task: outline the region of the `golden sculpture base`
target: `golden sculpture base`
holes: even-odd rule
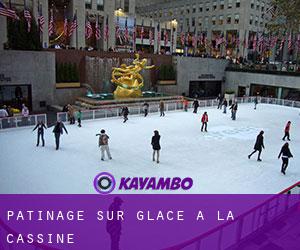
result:
[[[118,86],[114,92],[114,98],[117,99],[135,98],[142,97],[142,91],[139,89],[140,90],[125,89]]]

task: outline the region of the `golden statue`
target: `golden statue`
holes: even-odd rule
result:
[[[146,67],[147,59],[139,60],[139,54],[135,54],[136,58],[134,60],[132,65],[127,66],[126,64],[122,64],[119,68],[113,68],[111,81],[117,85],[116,91],[115,89],[114,94],[115,99],[126,98],[134,98],[143,96],[141,90],[144,85],[144,81],[143,78],[139,72],[144,69],[152,69],[155,65],[147,66]]]

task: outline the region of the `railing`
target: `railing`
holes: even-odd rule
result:
[[[2,118],[0,118],[0,129],[14,128],[30,126],[35,126],[38,122],[39,121],[43,121],[46,125],[47,123],[47,115],[45,114],[38,114],[36,115],[29,115],[28,117],[18,116]]]
[[[238,249],[236,246],[247,240],[249,236],[259,231],[264,227],[277,220],[292,208],[298,208],[300,201],[300,181],[292,186],[286,189],[279,194],[275,195],[263,203],[257,206],[245,213],[239,216],[233,221],[228,222],[195,238],[172,247],[166,248],[168,250],[197,250],[208,249],[212,250],[231,249]],[[290,194],[295,195],[292,200]]]

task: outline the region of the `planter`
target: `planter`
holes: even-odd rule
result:
[[[235,94],[227,94],[225,93],[224,97],[225,97],[227,101],[232,100],[232,102],[235,98]]]
[[[176,80],[158,80],[157,83],[159,85],[176,85]]]

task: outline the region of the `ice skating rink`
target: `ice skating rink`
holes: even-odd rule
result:
[[[272,105],[258,105],[257,110],[253,110],[253,104],[241,104],[238,109],[236,122],[230,119],[230,111],[226,115],[215,108],[200,109],[197,115],[193,114],[191,109],[187,113],[182,111],[170,112],[162,119],[157,113],[151,114],[145,118],[141,116],[129,116],[129,121],[124,125],[121,118],[104,119],[93,121],[83,121],[83,127],[72,126],[65,124],[70,134],[61,136],[61,150],[55,151],[55,142],[51,127],[46,131],[45,136],[46,144],[45,148],[36,147],[36,131],[32,133],[32,128],[5,130],[0,132],[0,171],[1,175],[0,188],[1,193],[16,193],[20,194],[33,193],[51,194],[56,193],[81,194],[96,193],[93,187],[93,179],[99,172],[106,171],[112,173],[118,181],[122,177],[192,177],[194,181],[193,189],[184,193],[277,193],[300,180],[300,133],[299,126],[300,122],[299,109]],[[283,143],[282,138],[285,125],[288,120],[292,120],[290,149],[294,156],[290,161],[286,177],[280,173],[281,161],[277,157]],[[94,135],[104,128],[110,137],[110,149],[114,160],[101,162],[100,157],[100,151],[98,147],[98,138]],[[265,149],[262,153],[262,162],[257,162],[254,154],[250,161],[247,156],[253,149],[256,137],[262,128],[265,132]],[[150,143],[154,130],[159,130],[161,137],[161,164],[152,162],[152,149]],[[200,121],[203,111],[209,112],[208,133],[200,133]],[[140,191],[140,193],[153,193],[153,191]]]

